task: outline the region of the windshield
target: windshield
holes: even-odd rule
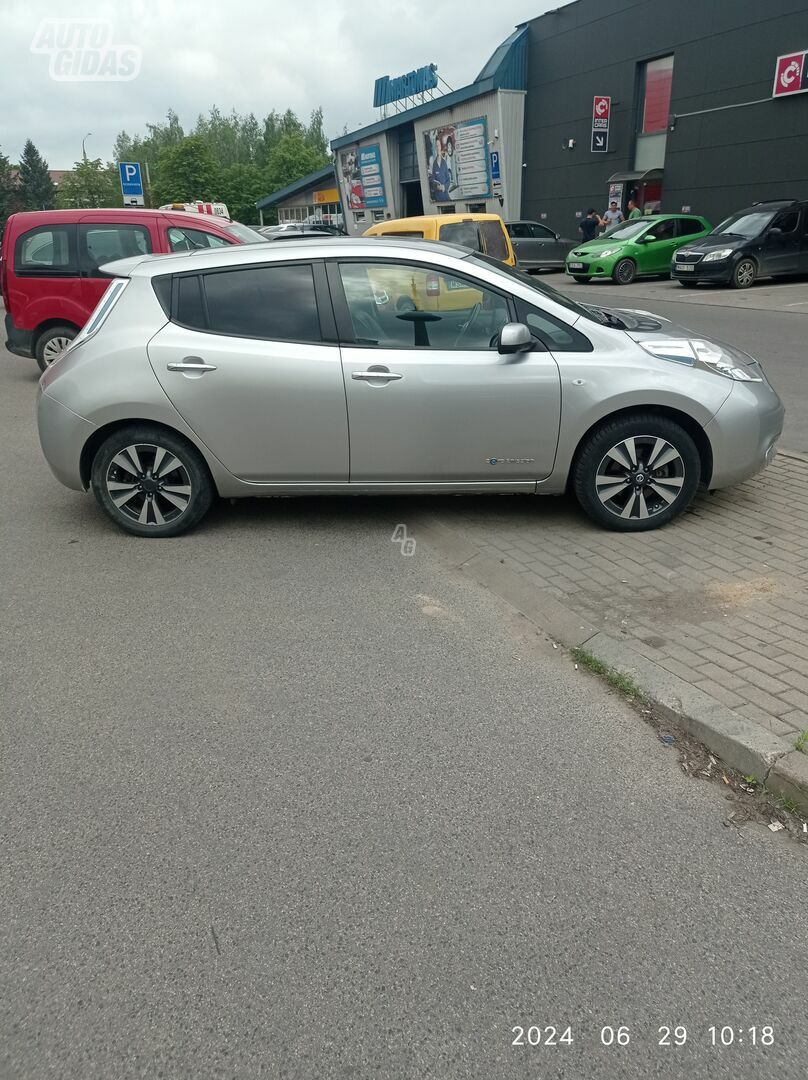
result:
[[[758,236],[770,223],[774,215],[773,211],[752,211],[731,216],[714,229],[712,235],[731,234],[742,236],[748,239]]]
[[[244,244],[259,242],[267,242],[267,238],[255,230],[236,221],[232,221],[224,227],[239,239]]]
[[[601,238],[605,238],[619,240],[628,240],[634,238],[641,232],[648,227],[650,223],[648,219],[625,223],[619,225],[605,232]]]
[[[499,261],[484,253],[470,253],[467,257],[468,263],[480,265],[499,274],[508,279],[514,280],[584,318],[608,326],[616,326],[618,321],[598,308],[583,305],[578,303],[538,278]],[[619,328],[624,328],[621,322]]]

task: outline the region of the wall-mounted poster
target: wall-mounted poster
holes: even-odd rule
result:
[[[379,144],[342,151],[339,156],[341,172],[347,192],[350,210],[363,210],[367,208],[382,208],[386,206],[386,199]]]
[[[476,198],[489,198],[491,192],[486,118],[478,118],[424,131],[425,151],[430,200],[434,203],[445,203]]]

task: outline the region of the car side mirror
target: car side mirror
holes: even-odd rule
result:
[[[531,350],[534,343],[530,330],[524,323],[506,323],[500,330],[497,343],[497,349],[500,355],[514,354]]]
[[[556,233],[555,235],[555,239],[558,241],[562,239],[561,234]]]
[[[642,243],[652,243],[657,241],[657,236],[653,234],[648,234],[642,238]]]

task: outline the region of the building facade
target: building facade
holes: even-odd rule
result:
[[[404,99],[414,103],[363,128],[331,142],[348,235],[359,235],[378,220],[426,213],[478,211],[499,213],[506,217],[518,215],[521,199],[522,175],[522,137],[527,66],[527,29],[521,26],[497,48],[472,85],[429,97],[423,91]],[[397,99],[379,93],[379,84],[402,88],[423,87],[434,64],[397,79],[377,79],[375,102],[387,104]]]
[[[592,205],[602,214],[612,196],[624,207],[631,196],[646,210],[701,213],[715,225],[736,209],[763,199],[808,197],[808,91],[808,34],[808,0],[643,0],[578,0],[528,22],[528,70],[524,130],[523,217],[546,218],[553,227],[573,236],[576,220]]]

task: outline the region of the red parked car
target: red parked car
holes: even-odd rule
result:
[[[122,208],[89,210],[61,210],[15,213],[8,218],[0,247],[0,286],[5,307],[6,347],[14,353],[35,358],[43,371],[81,329],[111,281],[98,267],[114,260],[148,253],[164,254],[229,244],[267,242],[260,234],[239,223],[227,221],[209,214]]]

